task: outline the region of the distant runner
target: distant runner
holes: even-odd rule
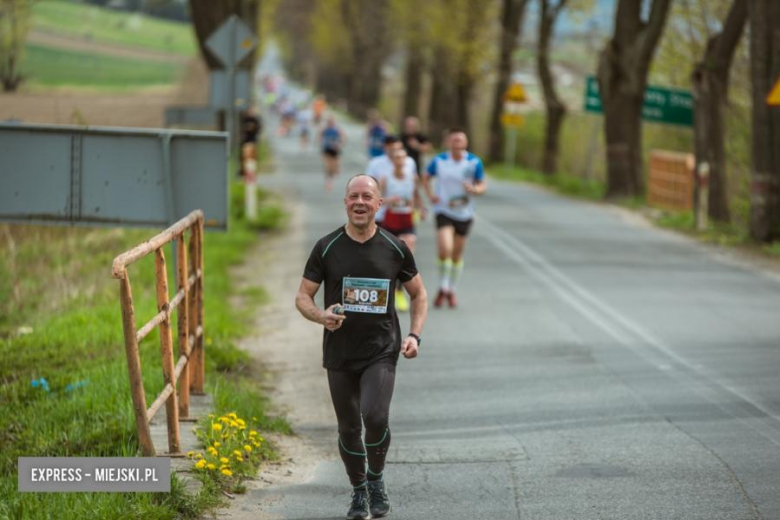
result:
[[[416,236],[415,221],[413,215],[415,209],[421,208],[422,202],[419,192],[419,179],[415,172],[410,166],[406,152],[402,147],[391,152],[393,170],[389,175],[385,175],[380,178],[380,191],[384,200],[385,215],[380,225],[406,243],[410,250],[414,255],[416,243]],[[403,290],[398,286],[395,295],[397,310],[402,313],[409,309]]]
[[[376,180],[366,175],[357,175],[349,181],[344,202],[349,222],[317,241],[307,262],[295,301],[297,309],[306,319],[323,325],[323,365],[326,369],[331,396],[338,423],[338,448],[353,490],[351,503],[346,518],[351,519],[379,518],[389,514],[390,504],[383,475],[390,443],[389,412],[394,387],[396,367],[400,354],[409,359],[417,357],[426,313],[426,292],[412,253],[404,242],[375,226],[374,215],[382,202]],[[403,337],[393,302],[394,286],[399,278],[412,298],[410,332]],[[324,281],[324,309],[318,308],[313,299]]]
[[[403,131],[400,136],[403,145],[409,157],[415,161],[418,175],[422,175],[423,166],[422,163],[424,153],[428,153],[432,150],[432,146],[427,136],[419,131],[419,121],[417,117],[410,116],[405,118],[404,123]]]
[[[339,157],[342,149],[346,141],[344,134],[336,125],[333,116],[329,116],[325,127],[320,135],[320,145],[322,152],[325,172],[326,176],[325,189],[328,191],[332,190],[334,178],[340,173],[340,161]]]
[[[388,132],[387,124],[381,119],[379,112],[375,109],[371,109],[368,113],[368,121],[367,125],[366,138],[368,150],[368,154],[370,158],[381,156],[384,152],[383,147],[383,141]]]
[[[324,114],[327,107],[327,104],[323,95],[317,95],[312,103],[312,107],[314,119],[314,125],[319,126],[322,120]]]
[[[368,164],[365,173],[375,179],[379,183],[382,179],[391,175],[395,167],[391,158],[396,151],[403,150],[400,140],[395,135],[387,135],[383,141],[383,154],[372,159]],[[404,293],[400,288],[396,295],[395,303],[396,307],[399,312],[405,312],[409,309],[409,305]],[[415,170],[414,161],[408,157],[404,157],[404,168],[406,172],[414,174]],[[386,213],[387,207],[383,205],[379,209],[376,215],[376,220],[377,224],[381,225],[384,219]]]
[[[481,159],[467,150],[468,140],[464,131],[459,129],[451,129],[448,134],[447,143],[449,150],[436,156],[429,164],[423,185],[429,199],[433,205],[436,218],[440,281],[440,288],[434,301],[434,306],[438,308],[447,300],[451,308],[457,307],[456,285],[463,272],[463,254],[474,215],[473,195],[482,195],[486,189],[484,169]],[[437,178],[435,195],[430,186],[430,178]]]

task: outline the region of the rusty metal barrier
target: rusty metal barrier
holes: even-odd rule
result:
[[[654,150],[650,152],[650,165],[648,179],[647,198],[648,204],[666,209],[681,211],[691,210],[693,208],[694,170],[695,163],[693,154],[658,150]]]
[[[166,404],[169,455],[181,455],[179,421],[189,418],[189,393],[202,394],[205,374],[203,331],[203,234],[204,218],[202,210],[195,210],[161,233],[115,258],[111,275],[119,280],[125,344],[131,392],[139,438],[144,457],[156,454],[150,431],[150,422],[162,406]],[[156,288],[158,313],[137,331],[129,274],[126,267],[153,252],[155,256]],[[138,344],[159,325],[164,388],[147,410]],[[163,245],[176,240],[176,293],[170,301]],[[171,318],[174,309],[177,314],[178,346],[178,360],[174,366]],[[185,247],[185,233],[190,229],[189,248]],[[179,396],[175,390],[179,379]]]

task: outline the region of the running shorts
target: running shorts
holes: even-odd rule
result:
[[[415,228],[412,213],[396,213],[389,211],[387,211],[381,224],[381,226],[397,236],[404,234],[415,234]]]
[[[473,221],[473,218],[466,221],[459,221],[442,214],[436,214],[436,225],[437,229],[450,226],[454,228],[456,235],[463,236],[467,236]]]

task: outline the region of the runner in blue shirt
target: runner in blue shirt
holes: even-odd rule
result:
[[[486,188],[484,169],[481,159],[467,150],[469,140],[462,129],[450,129],[447,141],[448,151],[438,155],[430,162],[423,180],[423,186],[427,196],[433,205],[436,218],[440,281],[440,288],[434,301],[434,306],[438,308],[447,300],[451,308],[457,307],[456,284],[463,272],[463,255],[469,230],[473,221],[474,211],[473,196],[483,194]],[[432,178],[437,180],[435,194],[429,183]]]
[[[340,161],[339,157],[342,149],[346,141],[346,138],[342,131],[336,126],[334,116],[329,116],[325,127],[320,135],[320,144],[322,152],[326,179],[325,187],[326,191],[332,190],[334,178],[340,173]]]
[[[384,154],[384,139],[388,132],[387,125],[381,118],[379,112],[375,109],[371,109],[368,113],[368,121],[366,137],[369,157],[371,158],[380,156]]]

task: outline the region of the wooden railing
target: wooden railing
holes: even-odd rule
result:
[[[204,383],[203,280],[203,235],[204,217],[202,211],[197,209],[158,235],[115,258],[112,270],[113,277],[119,279],[125,344],[131,392],[140,443],[144,457],[156,454],[150,431],[150,422],[162,406],[166,404],[169,455],[181,455],[179,421],[189,417],[189,393],[202,394]],[[151,253],[155,253],[156,288],[158,313],[147,323],[137,330],[129,275],[126,267]],[[160,339],[164,388],[147,410],[138,344],[158,325]],[[168,280],[163,246],[172,241],[176,243],[176,294],[169,300]],[[178,360],[174,366],[171,317],[175,309],[177,314],[178,348]],[[188,248],[185,242],[185,232],[190,231]],[[175,390],[177,381],[179,385],[178,397]]]

